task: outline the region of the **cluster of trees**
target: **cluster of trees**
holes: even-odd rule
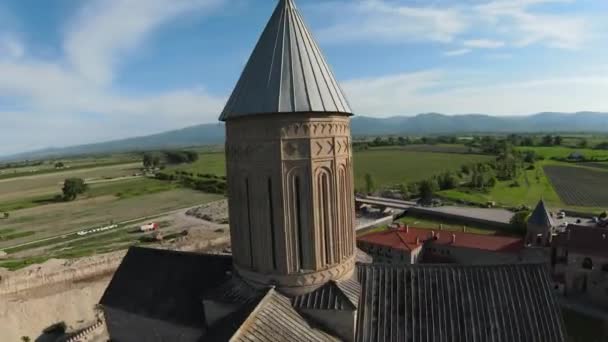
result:
[[[25,161],[0,164],[0,170],[4,169],[17,168],[36,166],[42,165],[45,162],[41,161],[33,161],[25,160]]]
[[[163,163],[176,165],[174,164],[192,163],[198,160],[199,154],[193,151],[183,150],[185,151],[170,151],[152,152],[148,152],[143,154],[143,166],[147,169],[160,167]]]
[[[539,142],[533,135],[525,135],[511,134],[505,137],[495,136],[475,136],[465,145],[472,147],[476,147],[480,149],[485,153],[496,154],[502,150],[504,145],[517,146],[560,146],[563,142],[563,137],[559,136],[547,135],[541,137]],[[584,138],[581,143],[586,146],[587,142]]]
[[[416,144],[454,144],[458,142],[458,138],[454,136],[423,137],[418,139],[414,139],[410,137],[396,136],[390,136],[385,138],[381,137],[377,137],[371,141],[360,141],[352,143],[355,150],[364,150],[370,147],[397,146],[402,146]]]
[[[75,199],[79,195],[85,192],[88,188],[88,186],[83,179],[79,178],[69,178],[64,180],[64,184],[62,189],[63,195],[63,199],[67,201],[71,201]]]
[[[177,171],[174,173],[159,172],[155,175],[157,179],[167,181],[177,181],[182,185],[189,188],[210,193],[225,194],[227,190],[226,176],[219,176],[211,174],[205,174],[182,171]]]

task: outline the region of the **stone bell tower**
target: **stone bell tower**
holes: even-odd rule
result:
[[[220,118],[226,122],[226,151],[229,198],[230,225],[234,266],[239,276],[253,285],[275,285],[284,292],[296,295],[313,290],[331,280],[340,280],[353,274],[355,259],[354,202],[350,122],[351,110],[327,63],[292,0],[281,0],[262,34]]]

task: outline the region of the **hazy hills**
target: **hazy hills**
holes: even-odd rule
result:
[[[418,135],[427,134],[486,133],[559,132],[589,132],[608,133],[608,113],[586,112],[577,113],[540,113],[528,116],[500,117],[479,114],[457,115],[446,115],[435,113],[421,114],[409,117],[401,116],[386,118],[373,118],[362,116],[354,117],[352,123],[352,132],[354,136],[389,134]],[[59,156],[156,149],[224,143],[224,128],[221,123],[199,125],[152,135],[92,144],[61,148],[52,148],[22,153],[16,155],[0,157],[0,159],[33,159],[54,156]]]

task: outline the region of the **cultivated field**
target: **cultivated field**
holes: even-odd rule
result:
[[[58,172],[31,175],[15,178],[0,179],[0,203],[15,201],[20,199],[47,196],[61,193],[63,182],[66,178],[74,177],[83,178],[87,183],[102,182],[121,177],[127,177],[132,176],[140,172],[141,167],[141,163],[130,163],[73,170],[66,170]]]
[[[470,148],[464,145],[460,144],[411,144],[413,145],[395,146],[391,146],[381,147],[382,150],[399,150],[415,152],[427,152],[450,153],[470,153]]]
[[[546,165],[544,169],[555,189],[564,203],[574,206],[590,206],[595,207],[608,206],[608,191],[605,190],[608,185],[608,172],[591,170],[587,168],[553,165]]]
[[[424,180],[429,178],[434,175],[447,171],[456,171],[460,169],[462,165],[489,161],[493,160],[493,156],[469,154],[423,152],[406,151],[398,149],[373,149],[354,153],[354,162],[355,182],[357,188],[363,188],[365,184],[364,178],[366,173],[371,174],[376,187],[389,186]]]
[[[102,196],[69,202],[45,205],[13,212],[9,218],[1,221],[3,231],[24,233],[29,232],[27,236],[10,240],[0,241],[0,248],[11,246],[24,242],[79,230],[103,226],[115,222],[119,222],[157,215],[169,211],[192,206],[223,198],[222,196],[209,194],[187,189],[175,189],[175,190],[143,195],[124,199],[111,195]]]
[[[446,153],[413,151],[408,148],[387,148],[375,148],[363,151],[354,152],[354,167],[356,188],[364,188],[364,175],[369,172],[373,177],[376,187],[388,186],[411,182],[419,181],[444,171],[459,170],[462,165],[490,161],[495,157],[483,155],[455,153]],[[205,174],[225,175],[225,161],[223,153],[201,154],[198,161],[193,164],[166,168],[168,172],[182,171]],[[457,149],[452,145],[437,145],[439,149],[446,148],[450,150],[463,150]],[[425,149],[433,146],[427,145],[421,145]]]

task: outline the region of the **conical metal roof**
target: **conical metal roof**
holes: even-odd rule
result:
[[[550,227],[554,226],[554,223],[543,199],[541,199],[538,203],[536,207],[531,215],[528,220],[528,224],[531,224],[543,227]]]
[[[293,0],[280,0],[260,38],[238,82],[219,119],[225,121],[234,118],[259,114],[276,113],[319,112],[352,114],[349,105],[319,48],[305,24],[295,5]]]

